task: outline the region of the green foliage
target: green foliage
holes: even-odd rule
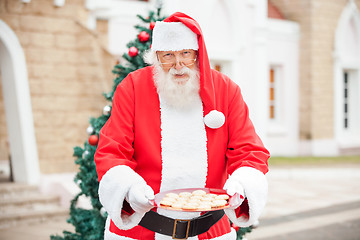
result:
[[[244,236],[246,233],[250,233],[252,231],[253,227],[249,226],[251,227],[241,228],[237,231],[237,240],[242,240]]]
[[[71,202],[70,211],[70,216],[67,221],[75,227],[75,233],[67,231],[63,231],[63,236],[56,235],[50,236],[50,240],[98,240],[103,239],[104,228],[107,215],[100,203],[98,195],[98,181],[94,159],[94,155],[97,147],[90,145],[88,140],[86,140],[83,147],[75,146],[74,151],[75,163],[79,166],[79,170],[75,177],[74,181],[79,187],[81,191]],[[148,18],[137,15],[144,25],[138,25],[134,27],[140,32],[144,31],[148,33],[150,37],[148,41],[144,42],[140,42],[137,36],[134,40],[128,43],[127,46],[129,48],[135,46],[138,50],[138,55],[134,57],[129,56],[128,53],[123,54],[124,63],[117,64],[112,71],[115,75],[112,91],[108,93],[103,93],[104,98],[109,102],[109,106],[111,106],[113,96],[118,84],[131,72],[146,66],[143,60],[143,53],[150,48],[152,36],[152,32],[149,27],[151,22],[161,21],[165,18],[160,17],[160,9],[157,9],[157,13],[150,11]],[[93,131],[91,135],[98,135],[101,129],[109,118],[110,114],[105,113],[96,118],[90,118],[89,123]],[[78,200],[80,196],[85,196],[90,200],[92,209],[87,209],[81,208],[77,206]]]

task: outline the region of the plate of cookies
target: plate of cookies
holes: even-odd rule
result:
[[[155,199],[152,203],[155,207],[162,208],[170,210],[179,211],[199,212],[208,211],[213,211],[230,207],[232,202],[232,197],[227,194],[225,190],[221,189],[207,188],[188,188],[184,189],[176,189],[159,193],[155,195]]]

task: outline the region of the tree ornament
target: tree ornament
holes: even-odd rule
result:
[[[149,26],[150,30],[153,30],[155,26],[155,22],[150,22]]]
[[[90,126],[86,129],[86,131],[88,135],[92,135],[94,133],[94,129],[92,125],[88,125]]]
[[[149,40],[150,36],[146,31],[143,31],[139,33],[138,38],[140,42],[145,42]]]
[[[87,150],[85,150],[82,155],[82,158],[86,160],[90,159],[91,155],[89,151]]]
[[[100,214],[104,217],[108,216],[107,215],[107,213],[104,207],[103,206],[100,210]]]
[[[107,116],[109,115],[111,111],[111,107],[108,105],[106,105],[103,109],[103,114]]]
[[[89,144],[93,146],[96,146],[98,142],[98,136],[96,135],[91,135],[88,140]]]
[[[157,9],[161,9],[163,5],[163,1],[161,0],[157,0],[155,3],[155,8]]]
[[[129,48],[128,54],[130,57],[134,57],[138,55],[138,49],[135,47],[133,46]]]

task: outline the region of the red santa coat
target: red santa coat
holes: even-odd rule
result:
[[[101,130],[98,147],[95,156],[97,171],[100,183],[109,170],[121,165],[127,166],[140,175],[156,194],[160,191],[185,187],[199,187],[222,188],[229,175],[239,168],[248,167],[256,169],[265,174],[268,170],[267,161],[269,154],[258,137],[250,120],[247,106],[243,100],[239,87],[226,76],[214,70],[210,72],[216,92],[216,108],[225,115],[225,124],[217,129],[212,129],[205,126],[202,121],[202,117],[211,110],[200,102],[200,109],[195,110],[189,123],[181,126],[182,122],[186,120],[186,116],[180,112],[172,110],[166,111],[166,107],[160,100],[153,79],[153,67],[147,67],[129,74],[118,87],[114,95],[111,117]],[[152,232],[140,226],[127,230],[120,230],[110,219],[107,225],[107,239],[153,239],[157,236]],[[198,236],[198,239],[211,239],[216,237],[227,236],[230,232],[229,220],[225,216],[207,232]],[[246,200],[235,212],[237,217],[248,214],[248,208]],[[181,144],[182,137],[189,141],[195,141],[183,146],[167,146],[167,141]],[[180,157],[187,152],[196,155],[188,162]],[[186,129],[190,125],[197,125],[200,130]],[[169,122],[176,121],[179,117],[181,120],[174,126],[169,126]],[[167,130],[167,128],[174,129],[180,127],[179,132],[175,133]],[[188,131],[190,136],[178,136],[184,132]],[[199,155],[194,145],[201,147]],[[179,161],[185,165],[185,169],[180,169],[182,165]],[[170,159],[164,160],[170,152]],[[181,153],[177,157],[176,152]],[[225,237],[219,239],[231,239]],[[171,120],[172,115],[176,116]]]

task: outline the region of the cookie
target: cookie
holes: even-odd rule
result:
[[[192,195],[195,196],[202,196],[206,195],[206,192],[203,190],[196,190],[192,192]]]
[[[225,194],[222,194],[217,196],[214,198],[217,200],[228,200],[229,198],[229,196]]]
[[[206,196],[205,196],[201,198],[201,201],[205,201],[203,202],[209,201],[210,202],[214,200],[214,198]]]
[[[179,192],[179,197],[189,197],[193,195],[189,192],[181,192],[180,194]]]
[[[172,206],[173,202],[164,200],[162,200],[161,202],[160,200],[160,205],[168,207]]]
[[[161,200],[164,201],[174,202],[177,200],[174,198],[169,197],[165,197]]]
[[[196,203],[188,203],[184,205],[183,204],[182,209],[187,210],[197,210],[197,209],[199,205]]]
[[[211,205],[209,204],[200,204],[197,208],[198,210],[202,210],[206,211],[207,210],[211,210]]]
[[[184,202],[176,202],[172,204],[171,207],[175,209],[182,209],[185,204]]]
[[[174,193],[168,193],[164,196],[177,199],[178,198],[179,198],[178,194]]]
[[[215,200],[212,202],[215,207],[222,207],[226,205],[228,203],[226,202],[228,201],[224,200],[220,199],[222,200]]]
[[[194,195],[189,198],[191,199],[197,199],[201,200],[203,197],[204,196],[198,195]]]
[[[202,201],[198,204],[203,205],[211,206],[210,207],[211,209],[212,203],[211,201]]]
[[[198,203],[202,200],[194,198],[190,198],[190,200],[189,198],[187,202],[190,203]]]
[[[211,198],[214,198],[218,195],[211,193],[209,193],[204,196]]]

